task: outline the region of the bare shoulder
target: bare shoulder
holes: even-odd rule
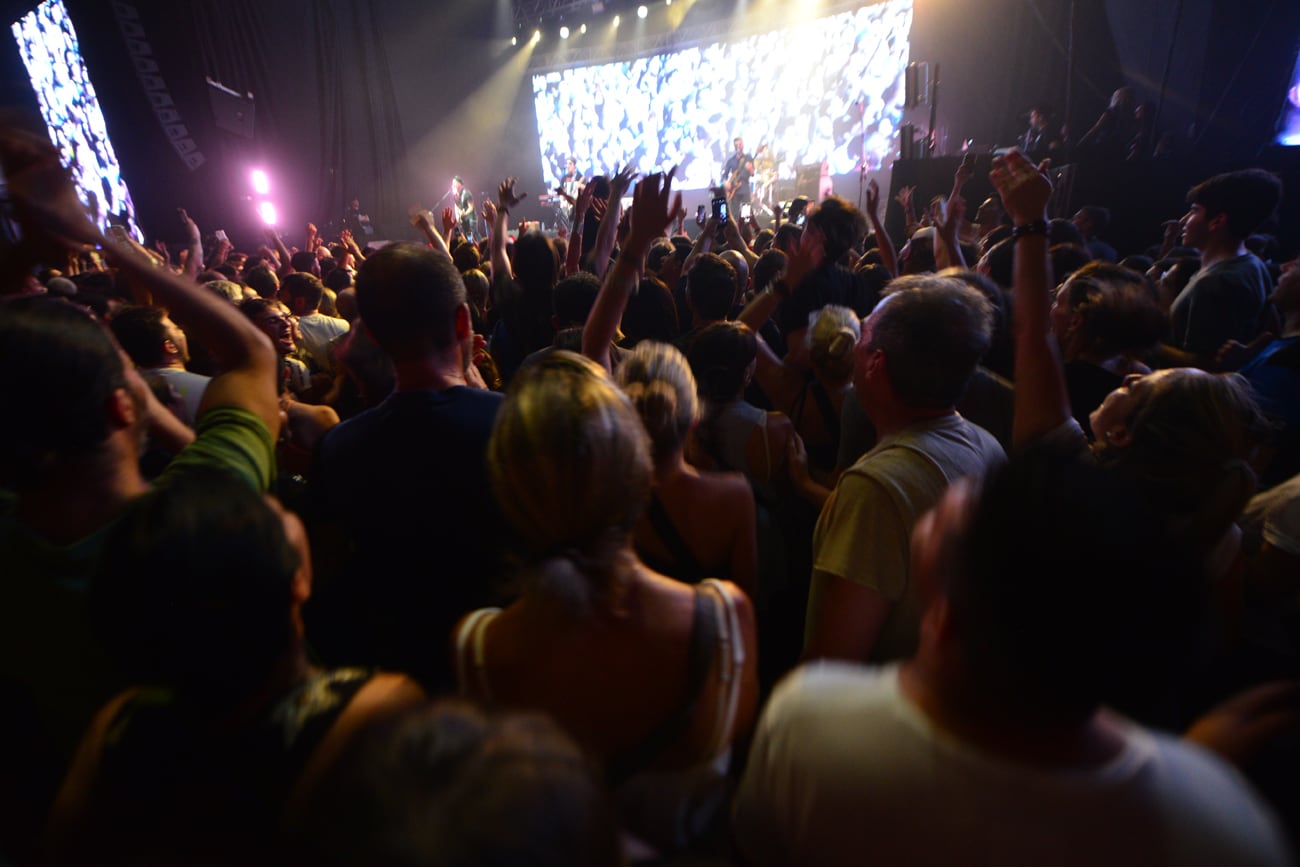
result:
[[[735,503],[745,500],[752,500],[752,490],[744,474],[736,471],[720,471],[698,470],[701,492],[715,501],[723,501],[727,503]]]
[[[400,710],[424,701],[427,696],[421,686],[411,678],[403,674],[393,673],[380,673],[371,678],[356,695],[349,707],[349,711],[353,710],[368,715],[381,714],[389,710]]]
[[[715,579],[707,584],[721,596],[731,603],[741,621],[742,625],[752,622],[753,616],[752,605],[748,596],[743,589],[733,582],[728,580]]]

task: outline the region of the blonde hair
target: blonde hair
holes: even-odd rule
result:
[[[570,352],[556,351],[518,372],[499,412],[488,447],[489,477],[502,515],[523,546],[523,556],[544,590],[562,598],[577,609],[611,596],[628,562],[628,534],[643,512],[650,491],[652,470],[648,437],[629,400],[592,361]]]
[[[853,349],[861,336],[861,322],[855,311],[847,307],[835,305],[827,305],[810,317],[810,326],[807,332],[811,358],[814,367],[825,376],[834,380],[847,380],[852,374],[854,363]]]
[[[697,419],[699,408],[695,380],[685,356],[673,345],[643,340],[626,357],[616,373],[617,381],[634,405],[645,427],[651,443],[654,459],[659,460],[672,454],[683,446],[690,429]]]
[[[1131,441],[1123,447],[1100,445],[1099,459],[1141,484],[1153,504],[1167,515],[1171,529],[1182,532],[1194,543],[1212,545],[1234,520],[1254,492],[1255,478],[1247,463],[1269,427],[1256,402],[1249,384],[1237,374],[1210,374],[1190,369],[1167,370],[1151,385],[1126,421]]]

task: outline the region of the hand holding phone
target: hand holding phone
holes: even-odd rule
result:
[[[713,198],[711,202],[713,218],[720,223],[726,223],[728,220],[728,214],[727,201],[725,197],[719,196]]]

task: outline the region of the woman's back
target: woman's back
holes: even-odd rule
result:
[[[642,561],[663,574],[691,584],[708,577],[721,577],[733,581],[752,597],[755,587],[757,564],[754,495],[743,474],[699,471],[680,461],[669,471],[656,474],[656,486],[646,513],[634,528],[634,547]]]
[[[757,699],[756,634],[750,603],[733,583],[711,581],[692,588],[638,565],[617,611],[599,609],[576,617],[554,600],[532,593],[499,614],[475,612],[457,626],[455,642],[462,692],[509,707],[542,710],[552,715],[586,751],[621,777],[649,767],[682,767],[709,760],[751,723]],[[701,647],[700,631],[714,638]]]

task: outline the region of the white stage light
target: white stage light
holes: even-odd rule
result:
[[[277,208],[270,201],[264,201],[258,207],[259,213],[264,223],[268,225],[276,225],[278,218]]]
[[[570,29],[566,26],[561,26],[559,33],[561,39],[567,39],[570,34]]]
[[[640,5],[637,10],[638,18],[643,19],[647,18],[648,12],[648,8],[644,5]]]

